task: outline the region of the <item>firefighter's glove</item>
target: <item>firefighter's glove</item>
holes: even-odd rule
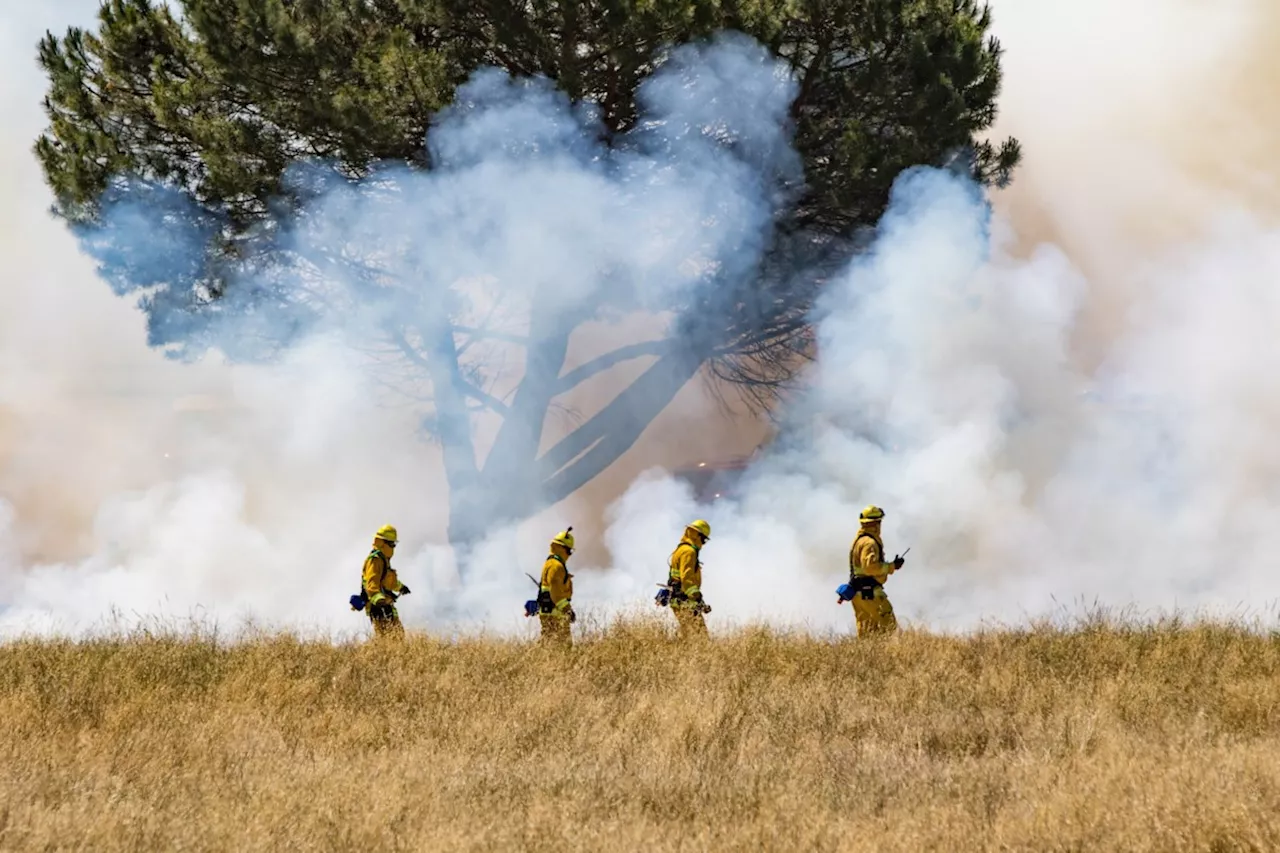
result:
[[[571,606],[567,610],[568,622],[572,623],[576,622],[576,613]]]
[[[397,596],[401,596],[410,594],[411,589],[407,586],[402,584]]]

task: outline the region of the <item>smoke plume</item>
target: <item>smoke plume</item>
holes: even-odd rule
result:
[[[4,215],[3,378],[0,395],[0,630],[88,631],[108,617],[178,616],[343,633],[364,627],[345,607],[373,528],[393,520],[406,538],[396,563],[414,592],[400,608],[408,624],[433,630],[529,631],[519,612],[550,535],[570,523],[584,545],[575,562],[577,608],[598,618],[647,607],[685,523],[705,515],[714,534],[703,554],[713,628],[755,620],[819,630],[849,630],[853,616],[834,602],[861,506],[884,505],[888,551],[913,550],[887,588],[903,623],[937,629],[1025,619],[1079,603],[1256,611],[1280,595],[1269,561],[1280,502],[1280,405],[1268,390],[1280,353],[1267,334],[1278,322],[1280,115],[1265,98],[1278,81],[1276,12],[1262,2],[1109,4],[996,1],[996,29],[1008,51],[1000,133],[1018,135],[1028,156],[1011,189],[989,200],[956,176],[924,168],[902,175],[872,249],[829,286],[815,312],[820,355],[778,441],[753,465],[737,494],[704,507],[664,470],[761,435],[759,423],[726,419],[698,387],[690,386],[629,454],[579,495],[511,530],[495,530],[463,585],[442,542],[447,500],[437,447],[422,439],[405,382],[381,369],[365,333],[383,311],[429,311],[429,300],[367,306],[351,284],[322,292],[296,269],[272,270],[271,285],[334,306],[343,323],[281,321],[253,328],[204,316],[198,337],[216,348],[193,365],[172,364],[147,348],[143,314],[108,289],[66,230],[44,213],[49,201],[27,148],[39,129],[41,81],[29,49],[42,30],[85,22],[96,3],[68,2],[5,15],[6,98]],[[661,322],[647,311],[706,283],[696,263],[750,262],[775,191],[795,167],[782,123],[790,85],[748,45],[731,40],[698,52],[650,83],[646,108],[659,124],[618,159],[603,158],[590,117],[546,87],[480,73],[432,137],[437,175],[385,174],[375,189],[324,188],[292,240],[303,256],[354,247],[363,257],[398,258],[400,275],[432,270],[431,295],[462,279],[475,306],[532,297],[492,292],[490,281],[556,282],[557,310],[570,310],[603,286],[597,270],[618,269],[629,314],[584,327],[573,346],[580,355]],[[113,225],[143,235],[155,227],[153,202],[126,198]],[[231,366],[217,354],[250,344],[280,347],[282,364]],[[721,123],[745,140],[732,158],[700,135],[662,132]],[[568,403],[590,413],[627,378],[623,371]],[[151,314],[151,335],[164,344],[194,338]],[[172,259],[172,232],[164,255],[136,239],[129,264]]]

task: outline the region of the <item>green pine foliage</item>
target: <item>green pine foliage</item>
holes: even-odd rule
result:
[[[449,103],[454,89],[477,67],[493,64],[517,75],[544,74],[574,98],[596,103],[609,130],[625,131],[636,118],[635,90],[669,47],[730,27],[748,33],[793,65],[802,86],[794,108],[796,143],[804,159],[808,189],[794,212],[795,225],[836,234],[876,222],[896,174],[910,165],[940,163],[966,147],[972,154],[970,168],[983,183],[1005,183],[1019,158],[1018,143],[977,141],[994,120],[1000,81],[1000,45],[989,35],[990,11],[976,0],[528,0],[180,0],[177,11],[150,0],[106,0],[96,32],[77,29],[43,39],[38,55],[51,83],[45,103],[51,125],[35,147],[62,214],[73,220],[93,218],[99,197],[117,175],[130,174],[181,186],[200,202],[223,210],[244,227],[268,214],[268,203],[283,197],[282,173],[295,160],[323,157],[354,178],[377,160],[426,167],[423,144],[431,114]]]

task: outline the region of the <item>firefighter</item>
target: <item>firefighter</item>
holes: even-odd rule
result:
[[[710,524],[699,518],[688,525],[679,544],[671,555],[668,584],[669,594],[669,604],[677,620],[678,636],[684,640],[708,635],[703,615],[711,612],[711,607],[706,604],[702,592],[702,565],[700,561],[700,551],[710,537]]]
[[[859,637],[877,634],[893,634],[898,628],[894,612],[883,586],[889,575],[901,568],[906,560],[900,555],[891,562],[885,562],[881,528],[884,511],[876,506],[867,506],[860,514],[860,528],[850,550],[850,586],[853,595],[852,602]]]
[[[550,553],[545,562],[542,571],[537,602],[538,606],[542,642],[553,645],[570,645],[572,641],[571,625],[576,619],[571,602],[573,591],[573,576],[567,571],[567,561],[576,546],[570,527],[553,538],[550,544]]]
[[[376,637],[402,638],[405,633],[394,604],[399,597],[410,593],[410,588],[399,581],[396,571],[390,565],[398,540],[396,528],[390,525],[383,525],[375,534],[372,550],[364,564],[362,576],[362,587],[367,600],[367,611]]]

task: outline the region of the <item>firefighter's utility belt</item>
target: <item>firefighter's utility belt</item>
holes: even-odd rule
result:
[[[555,606],[550,591],[545,589],[540,589],[537,596],[536,602],[539,614],[550,614],[554,612]]]
[[[669,577],[667,584],[660,587],[658,592],[655,596],[655,603],[659,606],[672,606],[689,604],[691,598],[683,591],[681,580],[677,577]]]
[[[680,590],[678,584],[676,590],[672,595],[670,601],[670,607],[674,610],[704,612],[705,605],[701,597],[695,598]]]
[[[854,597],[860,597],[866,600],[873,600],[877,589],[883,589],[883,585],[873,577],[865,575],[852,575],[848,584]]]
[[[671,591],[671,599],[672,603],[682,603],[689,601],[689,596],[683,590],[680,580],[675,580],[670,583],[669,587]]]

